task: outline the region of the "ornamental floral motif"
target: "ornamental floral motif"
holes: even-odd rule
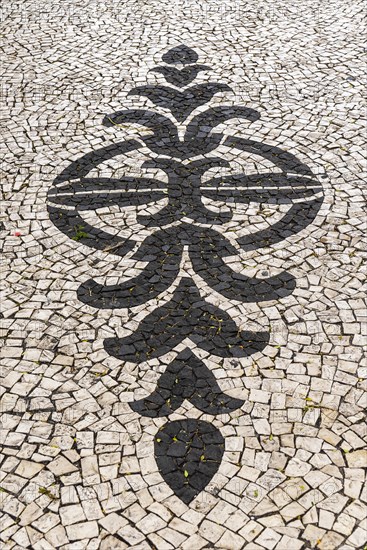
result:
[[[89,247],[147,263],[138,276],[120,284],[101,285],[90,278],[78,288],[78,299],[86,304],[102,309],[133,308],[159,296],[178,280],[183,253],[187,251],[194,271],[214,290],[227,299],[247,303],[277,300],[291,294],[296,285],[295,278],[285,271],[276,276],[264,278],[250,277],[233,270],[225,259],[237,255],[239,250],[254,250],[275,244],[305,228],[315,217],[322,203],[322,188],[309,168],[290,153],[275,147],[242,137],[230,137],[219,127],[230,119],[244,120],[250,125],[259,119],[259,112],[247,107],[220,106],[204,107],[217,94],[231,92],[229,85],[210,82],[191,85],[194,80],[210,67],[198,64],[198,55],[187,46],[177,46],[162,56],[163,65],[152,70],[170,85],[147,85],[134,88],[128,95],[147,98],[159,110],[139,109],[122,110],[105,116],[103,124],[114,129],[118,135],[120,128],[134,124],[142,128],[138,138],[118,142],[87,154],[76,160],[56,178],[48,196],[50,218],[63,233]],[[188,338],[199,348],[221,358],[249,356],[264,349],[269,341],[269,332],[240,330],[227,312],[206,302],[192,279],[187,276],[181,278],[170,300],[146,316],[131,335],[121,338],[107,338],[104,343],[107,353],[122,360],[136,363],[163,356]],[[155,436],[155,453],[159,472],[176,494],[187,504],[204,489],[219,468],[223,456],[225,441],[219,430],[209,422],[190,418],[186,420],[167,421]],[[147,417],[168,416],[186,400],[209,416],[232,412],[241,407],[245,401],[230,397],[221,390],[212,371],[187,347],[178,354],[161,376],[153,393],[130,404],[133,410]],[[275,223],[264,229],[251,228],[230,238],[226,234],[233,217],[233,205],[287,204],[287,212]],[[82,213],[115,206],[122,208],[135,206],[137,227],[145,237],[141,240],[112,234],[87,222]],[[113,178],[97,177],[89,174],[106,161],[131,154],[143,150],[148,157],[141,165],[142,176],[125,176]],[[236,150],[238,155],[253,155],[266,160],[275,169],[253,174],[230,171],[232,163],[223,156],[223,151]],[[151,169],[166,176],[165,180],[149,176]],[[159,205],[141,212],[141,205]],[[215,168],[220,175],[206,177]],[[183,137],[178,134],[184,125]]]

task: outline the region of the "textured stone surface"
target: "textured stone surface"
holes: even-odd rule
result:
[[[366,364],[363,352],[366,313],[361,266],[365,232],[363,170],[362,77],[361,2],[244,2],[116,2],[17,2],[8,0],[2,8],[4,86],[2,92],[6,129],[2,146],[2,203],[0,233],[2,240],[1,399],[1,538],[4,548],[69,549],[179,548],[276,549],[320,548],[324,550],[363,548],[366,543]],[[185,244],[178,268],[173,260],[152,271],[150,288],[130,284],[154,258],[154,246],[170,247],[187,237],[168,231],[141,248],[153,230],[148,221],[167,205],[166,186],[169,176],[162,168],[141,166],[161,154],[148,148],[168,147],[145,129],[130,124],[102,125],[104,118],[125,109],[155,110],[169,118],[167,91],[153,103],[151,89],[138,96],[128,95],[134,87],[171,85],[184,95],[175,112],[182,136],[193,98],[185,96],[185,81],[191,86],[221,83],[211,96],[203,96],[193,115],[214,107],[245,108],[260,114],[260,118],[227,120],[213,131],[224,136],[212,151],[197,150],[198,159],[219,157],[230,165],[210,166],[203,176],[217,191],[205,191],[206,219],[196,219],[196,226],[221,232],[230,244],[219,279],[215,264],[208,273],[206,251],[214,238],[206,236],[199,260]],[[144,177],[150,202],[123,205],[105,196],[98,210],[86,209],[67,235],[51,221],[46,207],[56,177],[84,155],[131,139],[142,147],[106,161],[87,177],[117,179]],[[212,469],[207,469],[205,488],[198,486],[184,503],[165,481],[154,457],[154,443],[168,421],[183,426],[187,420],[212,424],[225,441]],[[254,233],[267,231],[285,217],[294,199],[263,193],[261,200],[252,192],[248,201],[229,201],[220,184],[232,174],[274,178],[280,169],[265,156],[266,147],[276,148],[277,155],[291,154],[311,170],[324,199],[315,219],[308,218],[303,180],[299,223],[306,220],[298,234],[285,225],[277,242],[259,240]],[[156,313],[169,314],[185,280],[194,282],[197,294],[187,308],[195,319],[197,304],[208,304],[200,320],[211,318],[211,331],[179,339],[172,350],[158,354],[156,344],[162,332]],[[96,288],[88,286],[90,279],[107,288],[126,285],[130,303],[121,293],[114,304],[89,300]],[[239,345],[219,354],[217,344],[247,333],[267,335],[252,343],[250,353],[242,353]],[[140,361],[134,360],[133,336],[145,320],[154,336]],[[196,209],[175,196],[171,201],[191,229]],[[197,54],[186,53],[184,72],[167,72],[167,65],[182,69],[176,54],[167,51],[184,43]],[[290,274],[278,294],[265,295],[262,280],[275,280],[283,272]],[[98,250],[85,240],[87,226],[106,236]],[[233,146],[238,138],[256,141],[263,149],[246,151]],[[165,381],[178,378],[171,402],[165,403]],[[122,258],[120,240],[132,239],[136,246]],[[164,467],[180,463],[180,449],[171,444],[172,458]],[[242,290],[244,278],[257,282],[250,295]],[[199,130],[207,141],[211,126],[204,118]],[[193,181],[189,170],[181,168],[178,175],[184,181]],[[165,183],[152,193],[151,180]],[[184,444],[181,457],[195,456]],[[232,319],[235,333],[226,329],[225,320]],[[172,209],[163,220],[174,225]],[[219,213],[228,219],[218,227]],[[190,357],[190,370],[180,368]],[[199,460],[205,466],[205,452],[200,451]],[[202,380],[206,393],[197,392]],[[172,329],[172,338],[184,334]]]

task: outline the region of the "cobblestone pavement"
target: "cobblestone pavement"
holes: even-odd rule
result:
[[[113,0],[5,1],[2,6],[5,141],[3,147],[1,234],[3,241],[2,289],[1,492],[2,548],[45,550],[119,549],[346,550],[366,548],[366,364],[362,349],[366,310],[363,291],[363,160],[362,37],[362,0],[225,2]]]

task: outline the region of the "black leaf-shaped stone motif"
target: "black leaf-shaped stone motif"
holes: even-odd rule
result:
[[[188,420],[180,420],[166,423],[157,433],[155,439],[155,457],[162,477],[174,492],[184,503],[189,504],[208,484],[218,470],[224,451],[224,439],[219,430],[210,423],[199,420],[190,419]]]
[[[209,368],[188,349],[178,355],[176,359],[168,366],[165,372],[158,381],[156,390],[146,398],[130,403],[131,408],[142,415],[150,417],[166,416],[170,414],[182,404],[185,399],[189,401],[196,407],[206,413],[214,415],[222,413],[227,413],[239,408],[243,405],[244,401],[230,397],[221,391],[215,378]]]
[[[289,151],[239,135],[229,136],[222,126],[230,120],[240,120],[249,125],[259,120],[260,112],[246,106],[214,105],[199,109],[219,92],[233,92],[229,85],[213,82],[191,84],[200,72],[211,68],[198,63],[198,54],[186,45],[177,45],[162,56],[163,65],[151,69],[165,78],[167,84],[136,86],[128,94],[146,97],[154,105],[150,108],[122,109],[106,115],[102,123],[110,129],[110,136],[137,125],[136,139],[124,139],[83,155],[69,164],[56,178],[48,194],[50,218],[57,228],[70,238],[93,249],[123,257],[130,253],[132,259],[144,263],[137,275],[127,280],[116,277],[101,284],[91,278],[80,285],[77,296],[81,302],[100,309],[134,308],[149,301],[165,299],[164,303],[139,320],[133,333],[125,337],[104,339],[104,348],[110,355],[136,364],[163,356],[187,339],[206,352],[222,358],[247,357],[264,350],[270,339],[269,331],[241,331],[229,312],[205,301],[193,280],[185,275],[168,298],[162,294],[176,283],[184,253],[188,253],[194,272],[213,290],[229,300],[245,303],[268,302],[286,297],[294,291],[296,283],[295,275],[283,270],[272,276],[265,272],[250,276],[232,267],[226,258],[237,255],[242,250],[249,251],[273,245],[300,232],[315,219],[322,204],[322,187],[310,168]],[[206,487],[219,467],[224,450],[224,440],[219,430],[209,423],[192,419],[168,422],[157,434],[155,440],[155,456],[162,476],[175,493],[187,504]],[[199,410],[211,415],[232,412],[244,403],[222,392],[213,373],[189,348],[185,348],[167,367],[149,396],[130,403],[130,407],[141,415],[154,418],[171,415],[186,400]],[[134,207],[139,235],[117,230],[114,234],[91,224],[88,211],[98,216]],[[237,219],[243,205],[256,205],[260,215],[264,205],[276,206],[282,217],[269,218],[266,224],[250,226],[245,217],[231,237],[227,234],[228,224]],[[233,163],[222,155],[231,150],[230,159],[250,156],[260,160],[260,169],[233,171]],[[136,155],[149,157],[139,162],[138,175],[130,176],[131,156]],[[103,164],[110,160],[120,168],[109,177],[103,176]],[[264,172],[264,161],[274,167]],[[156,105],[170,114],[155,110]],[[212,168],[215,175],[206,177]],[[206,156],[218,149],[214,156]],[[249,225],[243,233],[242,226]]]
[[[151,69],[152,72],[156,72],[162,74],[166,81],[170,84],[174,85],[178,87],[183,87],[190,84],[197,76],[200,71],[209,70],[210,67],[203,65],[190,65],[185,67],[181,70],[175,67],[171,67],[163,66]]]
[[[228,85],[219,83],[206,83],[197,85],[186,89],[182,92],[167,86],[147,85],[135,88],[129,92],[129,96],[134,95],[146,97],[156,105],[163,108],[169,109],[177,121],[183,121],[198,107],[210,101],[213,96],[219,92],[232,91]]]
[[[192,49],[185,45],[180,45],[171,49],[162,56],[163,62],[169,64],[187,64],[194,63],[198,60],[198,56],[196,52]]]
[[[161,356],[170,351],[188,337],[202,349],[223,358],[234,357],[245,357],[264,349],[269,340],[269,334],[265,332],[240,331],[228,313],[204,301],[191,279],[184,277],[169,302],[153,311],[142,320],[138,327],[131,335],[121,338],[107,338],[104,342],[104,347],[109,354],[121,359],[137,363],[142,361]]]

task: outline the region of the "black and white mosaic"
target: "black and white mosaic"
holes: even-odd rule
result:
[[[366,465],[365,301],[362,266],[365,234],[363,160],[361,2],[332,2],[238,4],[150,2],[47,2],[47,10],[32,0],[20,4],[11,1],[3,8],[5,131],[0,231],[3,241],[1,434],[0,491],[1,544],[4,549],[67,550],[153,549],[298,550],[354,550],[367,545],[365,469]]]
[[[211,132],[219,125],[229,119],[259,120],[259,115],[255,110],[242,107],[231,108],[219,106],[202,111],[190,120],[182,141],[172,121],[166,116],[142,109],[119,111],[105,117],[104,124],[118,128],[125,123],[135,123],[153,131],[153,136],[141,140],[157,157],[142,164],[141,169],[161,170],[167,175],[167,182],[146,177],[92,178],[87,176],[102,162],[140,148],[141,142],[129,141],[89,154],[76,161],[59,176],[49,194],[51,219],[68,237],[80,228],[80,242],[98,249],[108,235],[93,228],[85,228],[82,212],[117,206],[121,208],[158,203],[167,195],[166,204],[150,215],[137,213],[137,223],[153,231],[142,242],[133,256],[136,260],[147,261],[147,265],[138,276],[122,284],[101,285],[90,279],[78,289],[78,299],[96,308],[128,308],[143,304],[171,286],[179,274],[183,251],[187,249],[193,268],[212,288],[226,297],[248,303],[274,300],[291,294],[296,285],[295,279],[287,272],[268,278],[248,277],[232,270],[225,261],[225,257],[236,254],[236,249],[223,233],[216,231],[215,227],[224,225],[233,219],[231,208],[239,203],[281,204],[288,205],[288,212],[272,228],[255,232],[254,240],[258,243],[282,241],[284,237],[301,231],[314,219],[322,203],[322,187],[309,168],[290,153],[249,140],[225,138],[223,134]],[[105,339],[104,346],[107,352],[118,359],[139,363],[168,353],[187,338],[209,353],[222,357],[246,357],[263,350],[269,341],[269,333],[241,331],[226,312],[204,302],[195,284],[185,276],[180,282],[170,301],[143,319],[134,333],[127,337]],[[210,370],[187,348],[174,363],[170,364],[158,382],[158,389],[140,407],[140,403],[131,405],[133,409],[149,416],[169,414],[187,398],[192,398],[202,411],[216,415],[242,405],[243,401],[230,399],[221,392]],[[223,450],[217,452],[215,469],[212,462],[200,464],[200,453],[191,450],[194,434],[203,439],[199,450],[205,452],[205,433],[209,430],[208,448],[223,447],[223,439],[217,429],[202,421],[191,420],[186,423],[172,423],[173,435],[183,434],[182,440],[168,449],[163,445],[156,447],[159,471],[174,491],[187,504],[207,485],[219,466]],[[151,85],[134,88],[128,95],[146,96],[154,104],[170,111],[177,122],[183,122],[199,107],[208,102],[219,92],[231,90],[229,86],[210,82],[186,87],[183,93],[172,87]],[[212,153],[221,143],[226,147],[261,155],[280,171],[257,174],[238,173],[221,175],[202,181],[205,174],[215,167],[231,169],[230,162],[218,156],[200,158],[200,152]],[[170,81],[179,81],[180,87],[190,83],[203,66],[189,64],[198,59],[196,52],[182,44],[170,50],[162,57],[169,65],[157,69]],[[126,238],[113,244],[114,252],[122,256],[135,249],[138,241]],[[187,476],[172,470],[174,462],[162,458],[166,453],[181,460]],[[237,239],[237,245],[254,245],[251,231],[246,237]],[[168,423],[163,434],[168,438],[172,427]],[[186,392],[178,394],[175,385],[182,385]],[[176,400],[176,407],[171,409],[171,399]],[[212,206],[205,205],[204,198],[209,199]],[[171,65],[183,65],[181,70]]]

